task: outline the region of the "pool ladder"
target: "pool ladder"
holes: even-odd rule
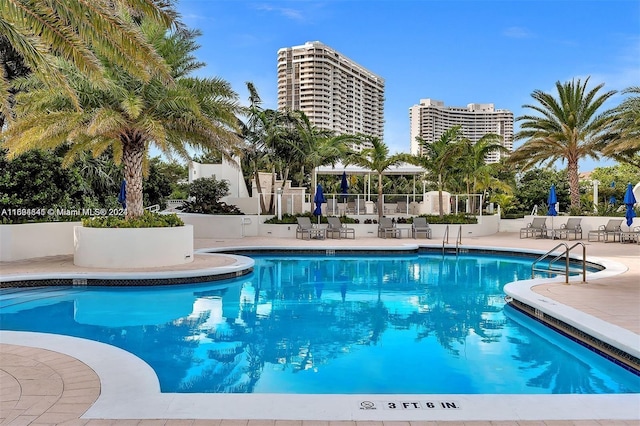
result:
[[[560,274],[564,273],[565,277],[565,284],[569,283],[570,257],[569,256],[571,250],[577,246],[582,246],[582,282],[586,282],[586,246],[582,242],[578,242],[570,247],[565,243],[561,243],[538,258],[533,262],[531,276],[533,279],[535,272],[555,273]],[[538,263],[549,257],[559,248],[564,246],[564,250],[559,254],[549,261],[547,268],[537,266]],[[564,268],[554,268],[552,264],[563,259],[565,260]]]
[[[447,225],[445,229],[445,230],[442,243],[442,253],[444,256],[445,252],[445,244],[449,245],[449,225]],[[458,233],[456,239],[455,251],[456,255],[458,255],[460,250],[460,244],[462,243],[461,239],[462,231],[462,225],[460,225],[458,231]]]

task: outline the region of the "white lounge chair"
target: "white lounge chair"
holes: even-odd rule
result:
[[[401,236],[401,232],[399,228],[397,228],[391,218],[382,217],[380,220],[378,227],[378,237],[386,238],[390,236],[398,238],[402,237]]]
[[[324,239],[326,235],[324,228],[318,228],[313,225],[310,218],[302,216],[304,217],[297,217],[298,225],[296,229],[296,238],[305,239],[305,236],[309,241],[311,238],[320,239]]]
[[[597,237],[598,242],[602,236],[603,242],[609,242],[609,236],[612,236],[614,243],[617,235],[619,242],[622,233],[621,226],[624,219],[610,219],[606,225],[601,225],[596,229],[592,230],[588,232],[588,241],[592,241],[592,236]]]
[[[573,233],[574,239],[578,239],[579,234],[579,239],[583,239],[582,229],[580,224],[582,219],[580,218],[569,218],[567,222],[561,225],[560,229],[554,229],[551,231],[554,238],[564,238],[569,239],[569,235]]]
[[[546,217],[536,217],[531,221],[526,228],[520,228],[520,238],[536,237],[541,238],[545,236],[547,231],[546,224]]]
[[[425,238],[431,239],[432,235],[432,230],[424,217],[414,217],[412,224],[412,236],[414,239],[417,238],[418,234],[425,234]]]
[[[338,217],[327,217],[328,222],[328,226],[326,230],[327,237],[331,238],[335,238],[337,234],[338,239],[351,237],[351,238],[355,239],[355,229],[346,227],[344,223],[343,225]]]

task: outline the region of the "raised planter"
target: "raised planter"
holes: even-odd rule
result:
[[[81,222],[44,222],[42,223],[12,224],[0,225],[0,261],[14,261],[48,256],[69,255],[74,253],[74,241],[73,237],[74,227],[78,226]]]
[[[78,266],[97,268],[143,268],[169,266],[189,263],[193,261],[193,226],[186,225],[179,227],[155,228],[90,228],[79,226],[74,227],[74,264]]]

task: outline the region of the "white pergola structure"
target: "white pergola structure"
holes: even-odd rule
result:
[[[363,196],[365,202],[371,202],[371,176],[377,176],[378,172],[355,165],[345,165],[341,163],[337,163],[334,167],[330,165],[317,167],[314,172],[316,175],[316,182],[318,175],[342,175],[344,172],[348,175],[360,175],[365,176],[365,188]],[[407,163],[402,163],[398,165],[389,167],[384,173],[384,175],[398,175],[413,176],[413,196],[414,202],[416,195],[416,176],[420,176],[426,173],[425,169],[419,166],[411,165]],[[421,194],[425,192],[425,186],[423,181],[423,186]],[[377,195],[377,191],[373,192]]]
[[[321,166],[315,169],[316,179],[317,182],[317,175],[342,175],[344,171],[348,175],[361,175],[366,176],[365,185],[366,188],[365,193],[367,201],[370,201],[371,191],[371,175],[377,176],[377,172],[355,165],[345,165],[338,163],[334,166]],[[414,196],[416,192],[415,184],[417,175],[422,175],[426,173],[425,169],[419,166],[412,165],[405,163],[403,163],[396,166],[392,166],[385,170],[384,175],[402,175],[413,176],[413,192]],[[424,182],[423,184],[423,193],[424,191]]]

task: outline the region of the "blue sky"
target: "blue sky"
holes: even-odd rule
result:
[[[465,106],[470,103],[494,103],[496,108],[510,109],[516,117],[529,112],[521,106],[534,102],[530,95],[535,89],[555,94],[555,82],[590,77],[590,88],[604,82],[602,91],[623,89],[640,83],[640,0],[499,0],[323,0],[269,1],[233,0],[178,0],[177,7],[185,24],[203,31],[196,57],[208,65],[197,73],[202,76],[217,76],[230,82],[244,104],[248,96],[245,82],[250,81],[255,84],[266,108],[277,108],[277,89],[276,70],[278,49],[303,44],[308,41],[321,41],[385,79],[385,143],[395,152],[409,152],[409,132],[408,109],[424,98],[443,100],[447,106]],[[613,165],[611,161],[582,161],[579,171],[589,171],[595,167]],[[611,107],[620,102],[621,96],[614,96],[606,106]]]

